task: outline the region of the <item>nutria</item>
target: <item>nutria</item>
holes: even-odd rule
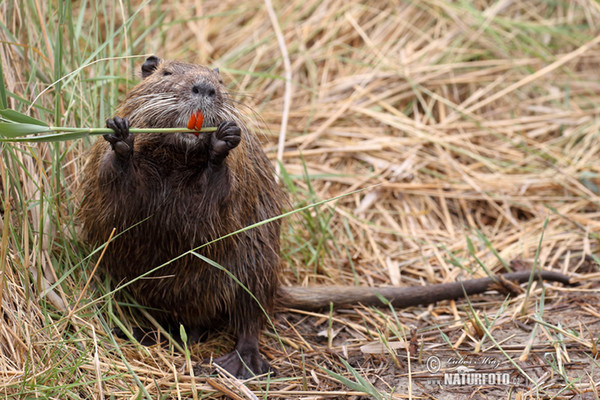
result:
[[[80,213],[85,241],[96,244],[105,242],[114,227],[120,235],[109,244],[102,260],[102,266],[116,283],[126,282],[195,248],[250,225],[280,215],[284,194],[275,180],[272,165],[262,150],[258,138],[247,130],[238,111],[234,108],[217,71],[206,67],[149,57],[141,68],[143,81],[132,90],[106,125],[116,132],[95,142],[84,167],[81,191],[83,197]],[[280,223],[275,221],[198,249],[196,253],[227,268],[234,278],[192,254],[187,254],[155,272],[132,283],[128,288],[138,302],[147,307],[158,321],[175,328],[182,323],[192,339],[206,329],[221,325],[230,326],[238,337],[235,351],[216,360],[237,376],[248,376],[244,364],[257,373],[267,372],[268,364],[258,352],[258,335],[265,321],[261,307],[268,311],[272,309],[277,280]],[[129,133],[129,126],[140,128],[186,127],[191,114],[202,110],[205,126],[218,126],[217,131],[211,134],[178,133],[174,134],[146,133],[135,136]]]
[[[81,188],[82,202],[79,214],[83,227],[84,240],[92,244],[104,244],[115,227],[118,235],[107,247],[100,264],[115,283],[130,282],[128,290],[161,323],[176,329],[182,324],[192,340],[208,329],[228,325],[237,336],[236,349],[215,361],[236,376],[244,377],[269,371],[269,365],[259,353],[258,336],[265,322],[264,312],[272,312],[276,297],[280,305],[308,309],[324,308],[330,304],[362,303],[369,304],[380,303],[376,292],[390,298],[395,306],[423,304],[486,291],[494,281],[487,279],[415,288],[359,288],[307,289],[278,287],[279,246],[280,222],[276,220],[214,242],[225,235],[261,221],[280,215],[286,196],[275,181],[273,167],[261,148],[257,136],[249,131],[229,97],[217,70],[202,66],[173,61],[164,61],[152,55],[141,67],[143,81],[133,88],[106,126],[115,131],[93,144],[84,170]],[[133,136],[128,128],[165,128],[186,127],[190,116],[202,112],[205,126],[217,127],[216,132],[195,134],[183,132],[173,134],[147,133]],[[566,276],[543,272],[542,278],[568,283]],[[522,282],[529,278],[529,272],[508,277]],[[165,266],[143,277],[138,277],[164,264]],[[208,259],[225,268],[227,272],[210,263]],[[205,244],[194,253],[189,251]]]

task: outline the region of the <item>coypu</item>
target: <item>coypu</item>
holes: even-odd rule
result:
[[[143,81],[131,90],[107,126],[115,131],[94,143],[87,159],[80,190],[83,197],[79,214],[83,227],[84,240],[92,244],[105,243],[114,227],[119,235],[107,246],[101,264],[115,282],[128,282],[164,264],[169,264],[129,284],[130,293],[161,323],[174,329],[182,323],[192,341],[207,329],[229,325],[237,336],[235,350],[215,360],[238,378],[267,372],[270,366],[259,353],[258,336],[265,322],[264,310],[272,313],[276,298],[280,305],[308,309],[318,309],[333,304],[359,303],[378,304],[377,292],[389,298],[396,307],[422,304],[483,292],[494,282],[490,279],[476,280],[414,288],[279,288],[278,281],[280,221],[276,220],[211,243],[214,240],[253,224],[280,215],[286,196],[275,181],[273,167],[264,153],[256,136],[249,132],[226,92],[217,70],[202,66],[173,61],[164,61],[152,55],[141,67]],[[146,128],[186,127],[190,116],[202,112],[205,126],[218,126],[216,133],[195,135],[183,132],[172,134],[147,133],[136,136],[129,133],[129,127]],[[568,283],[568,277],[542,271],[542,278]],[[527,271],[508,277],[523,282],[530,278]],[[205,260],[212,260],[227,269],[229,274]],[[208,243],[193,254],[188,251]]]
[[[271,310],[277,284],[277,269],[279,265],[279,222],[275,221],[213,243],[197,250],[198,254],[216,262],[229,270],[234,278],[191,253],[175,260],[178,255],[240,229],[280,214],[285,197],[275,179],[272,165],[262,150],[257,137],[249,133],[228,97],[217,70],[201,66],[149,57],[142,66],[143,81],[132,89],[117,111],[117,116],[107,121],[107,126],[116,132],[93,144],[84,169],[81,190],[83,198],[79,212],[85,241],[96,244],[105,243],[114,227],[121,234],[109,244],[102,260],[102,266],[116,283],[129,281],[158,266],[173,260],[169,265],[129,285],[129,290],[139,303],[150,308],[151,314],[162,324],[176,329],[182,323],[192,341],[208,328],[224,325],[230,326],[238,338],[235,351],[216,360],[224,367],[239,376],[247,376],[244,364],[257,373],[267,372],[268,364],[258,352],[258,335],[265,321],[262,309]],[[163,134],[159,133],[129,134],[129,125],[139,128],[185,127],[191,114],[202,110],[205,126],[219,126],[215,133],[194,135],[189,133]],[[252,297],[235,279],[240,281],[256,298]]]

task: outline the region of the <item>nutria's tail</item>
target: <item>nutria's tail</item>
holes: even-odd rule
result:
[[[285,307],[311,311],[326,309],[331,306],[338,307],[343,305],[360,304],[368,306],[383,306],[380,296],[386,299],[395,307],[400,308],[418,305],[425,305],[434,303],[438,301],[462,298],[466,295],[473,295],[493,289],[494,285],[507,288],[506,281],[521,283],[528,282],[531,272],[526,271],[503,274],[493,278],[485,278],[425,286],[403,287],[362,287],[324,286],[307,288],[299,287],[280,287],[278,294],[278,305]],[[568,285],[573,285],[570,281],[570,277],[554,271],[543,271],[534,273],[534,278],[558,282]]]

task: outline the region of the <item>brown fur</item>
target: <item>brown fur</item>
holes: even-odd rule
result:
[[[277,273],[279,262],[279,222],[271,222],[201,248],[197,252],[226,268],[255,296],[256,301],[226,273],[190,254],[174,259],[190,250],[250,225],[280,214],[284,194],[276,183],[272,166],[262,150],[257,137],[246,129],[239,114],[232,105],[216,72],[206,67],[165,60],[156,69],[131,91],[117,112],[117,116],[129,118],[132,127],[185,127],[191,113],[199,109],[188,89],[198,82],[207,82],[217,90],[214,104],[200,105],[205,117],[204,126],[216,126],[224,120],[233,120],[241,130],[241,143],[230,152],[221,165],[213,165],[209,162],[210,134],[201,134],[198,138],[188,133],[166,134],[140,134],[136,136],[131,161],[121,166],[107,140],[99,140],[93,145],[83,172],[81,191],[83,198],[79,214],[85,239],[88,243],[98,244],[105,243],[114,227],[119,235],[110,243],[102,260],[102,266],[112,277],[114,282],[128,282],[156,267],[173,260],[163,268],[131,284],[128,289],[140,304],[160,311],[150,311],[160,323],[176,327],[182,323],[193,336],[204,329],[227,325],[240,337],[256,337],[264,324],[264,315],[256,300],[269,312],[272,308],[277,285]],[[163,71],[171,71],[171,75],[164,76]]]

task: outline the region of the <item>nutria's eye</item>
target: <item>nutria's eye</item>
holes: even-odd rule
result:
[[[219,84],[223,85],[224,83],[222,79],[220,79],[218,80]]]
[[[163,76],[168,76],[172,75],[172,72],[170,71],[165,70],[164,72],[163,70]]]

